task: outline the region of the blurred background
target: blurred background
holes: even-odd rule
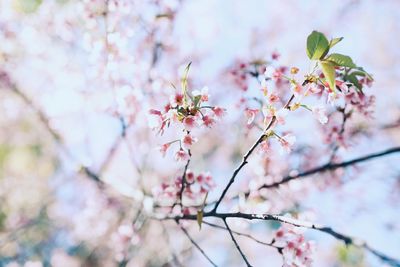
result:
[[[349,129],[363,129],[349,143],[348,147],[339,149],[338,156],[343,160],[400,145],[400,89],[400,2],[396,0],[284,1],[160,0],[0,0],[0,266],[206,266],[207,262],[190,243],[174,222],[152,220],[150,215],[158,212],[152,190],[162,182],[180,173],[184,165],[175,163],[172,153],[162,158],[156,146],[173,139],[176,134],[172,129],[160,137],[149,126],[148,109],[162,107],[174,91],[170,83],[179,84],[183,66],[191,61],[190,84],[195,89],[208,85],[211,103],[227,108],[227,116],[211,129],[198,132],[199,142],[193,148],[192,170],[210,171],[217,184],[209,198],[217,198],[240,159],[260,133],[257,129],[246,129],[244,111],[236,106],[243,93],[232,81],[229,72],[237,63],[271,59],[271,53],[279,52],[281,65],[298,67],[306,72],[310,64],[305,52],[306,37],[313,30],[318,30],[330,37],[345,37],[335,50],[352,56],[353,60],[372,73],[375,81],[368,93],[376,96],[375,112],[372,119],[354,119]],[[231,211],[249,210],[267,213],[298,212],[307,219],[331,226],[344,233],[366,241],[373,247],[390,256],[400,258],[400,155],[396,154],[366,163],[340,173],[339,181],[333,182],[329,175],[302,180],[282,189],[268,192],[270,199],[260,202],[245,200],[229,204],[224,208]],[[300,150],[289,158],[277,156],[276,172],[283,176],[287,170],[298,167],[301,160],[325,164],[328,146],[321,141],[325,131],[300,112],[287,123],[298,137],[298,146],[310,149]],[[315,266],[385,266],[383,262],[361,249],[346,246],[331,237],[318,232],[306,231],[306,237],[316,241]],[[242,266],[242,261],[226,232],[204,226],[200,232],[195,221],[185,225],[207,254],[220,266]],[[244,238],[238,238],[253,266],[282,266],[282,258],[276,251]],[[262,240],[270,240],[276,223],[232,221],[232,228],[251,233]],[[262,176],[259,165],[260,155],[256,155],[232,189],[232,196]],[[249,82],[248,95],[259,93],[255,83]]]

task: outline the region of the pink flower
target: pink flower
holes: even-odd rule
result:
[[[151,109],[150,108],[149,112],[152,116],[153,115],[161,116],[162,114],[159,110]]]
[[[184,124],[185,129],[189,130],[193,129],[196,125],[196,121],[194,117],[192,116],[187,116],[189,117],[185,117],[183,121],[183,126]]]
[[[219,118],[220,118],[225,115],[225,110],[223,108],[219,107],[213,107],[212,109],[215,115]]]
[[[276,80],[276,81],[281,79],[283,74],[283,73],[282,69],[278,68],[280,69],[276,69],[272,76],[273,79]]]
[[[268,98],[268,99],[271,104],[274,103],[278,102],[279,100],[279,96],[275,93],[271,93],[271,94]]]
[[[186,181],[188,184],[192,184],[195,180],[195,176],[193,172],[189,170],[186,172]]]
[[[272,59],[274,60],[278,60],[280,56],[280,54],[276,51],[274,51],[271,56]]]
[[[173,107],[181,106],[183,103],[184,96],[182,94],[178,93],[170,97],[170,105]]]
[[[164,158],[165,156],[167,151],[171,144],[172,143],[166,143],[162,145],[158,148],[161,153]]]
[[[335,82],[336,86],[338,86],[340,90],[344,93],[348,93],[349,92],[349,88],[345,82],[340,81],[336,80]]]
[[[267,140],[263,140],[265,141],[261,142],[260,147],[260,151],[261,153],[265,153],[269,152],[270,148],[269,141]]]
[[[293,92],[296,96],[299,96],[303,94],[304,92],[303,88],[300,84],[296,83],[297,84],[293,84],[291,88]]]
[[[294,144],[296,140],[296,137],[294,135],[290,134],[287,134],[280,138],[279,137],[279,141],[281,144],[282,148],[285,152],[290,153]]]
[[[328,117],[327,117],[325,108],[321,106],[316,106],[312,108],[312,111],[314,115],[315,115],[321,124],[326,124],[328,121]]]
[[[327,101],[328,103],[333,105],[335,101],[335,100],[339,99],[339,94],[336,93],[332,91],[331,90],[328,94],[328,99]]]
[[[205,177],[205,182],[208,186],[210,189],[215,186],[215,185],[214,181],[212,177],[208,172]]]
[[[371,87],[373,82],[374,81],[366,76],[364,77],[359,81],[361,83],[359,84],[366,85],[369,87]]]
[[[304,94],[306,96],[310,94],[310,93],[313,94],[317,94],[321,93],[322,90],[323,89],[318,86],[313,85],[315,84],[307,84],[306,86],[306,90]]]
[[[197,138],[195,138],[191,135],[189,134],[187,134],[182,138],[181,143],[182,141],[182,145],[185,149],[189,149],[196,141],[197,143]]]
[[[266,106],[265,106],[262,108],[262,112],[264,116],[264,123],[267,124],[270,122],[273,117],[274,116],[275,116],[276,111],[274,107]]]
[[[200,173],[196,178],[196,182],[201,186],[201,190],[202,192],[206,192],[213,188],[215,185],[215,184],[212,177],[209,173]]]
[[[209,90],[207,86],[204,87],[200,90],[202,91],[196,90],[195,90],[192,92],[193,96],[201,96],[201,101],[205,102],[209,100],[209,96],[208,91]]]
[[[206,115],[204,116],[203,116],[202,120],[204,125],[207,127],[211,127],[215,122],[214,118],[210,117],[212,116]]]
[[[196,178],[196,182],[200,184],[203,184],[205,180],[204,175],[203,174],[199,174]]]
[[[286,267],[299,266],[306,267],[310,267],[312,263],[312,257],[314,250],[314,245],[312,241],[306,241],[303,235],[296,229],[292,226],[283,226],[276,232],[274,240],[279,246],[283,246],[282,254],[284,259],[284,264],[282,265]]]
[[[252,123],[254,121],[256,114],[260,111],[257,109],[253,109],[247,108],[245,111],[245,112],[247,119],[247,123],[248,125]]]
[[[162,134],[166,125],[166,120],[164,120],[163,116],[155,113],[151,113],[158,116],[154,117],[155,116],[151,116],[149,119],[148,124],[149,122],[149,127],[154,130],[158,130],[160,134]],[[155,112],[157,111],[152,111]]]
[[[178,161],[185,161],[189,159],[189,156],[187,152],[185,152],[182,148],[176,152],[175,156],[175,160]]]
[[[277,113],[276,111],[276,117],[277,123],[282,125],[285,124],[286,120],[285,120],[288,113],[288,110],[284,108],[280,109]]]

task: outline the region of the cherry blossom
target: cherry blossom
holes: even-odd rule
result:
[[[197,203],[203,200],[206,193],[210,191],[215,187],[215,183],[210,173],[200,173],[196,175],[193,171],[187,170],[185,174],[185,182],[184,184],[185,188],[183,192],[184,196],[189,200],[193,201]],[[182,182],[182,177],[178,176],[173,180],[169,183],[164,183],[158,188],[153,190],[153,194],[160,200],[162,199],[167,202],[172,203],[179,200],[183,183]],[[190,210],[185,211],[189,214],[194,211]]]
[[[222,118],[224,115],[226,111],[222,108],[217,106],[218,107],[213,107],[212,109],[214,113],[217,118]]]
[[[286,153],[290,153],[294,144],[296,141],[296,137],[292,134],[288,133],[290,134],[286,134],[281,137],[278,138],[279,141],[281,145],[282,149],[282,151],[285,151]]]
[[[259,111],[258,109],[252,109],[248,108],[244,111],[246,112],[247,122],[248,125],[252,123],[254,120]]]
[[[171,144],[172,143],[166,143],[164,144],[159,147],[159,151],[160,151],[163,157],[165,157],[167,151]]]
[[[189,157],[188,153],[184,150],[182,148],[180,149],[175,153],[175,157],[174,157],[176,161],[186,161]]]
[[[276,244],[283,247],[282,253],[284,262],[283,266],[292,267],[294,266],[299,267],[308,267],[312,266],[312,258],[315,248],[314,242],[310,241],[306,241],[301,231],[290,226],[283,226],[276,231],[274,240]]]
[[[189,133],[185,135],[184,135],[181,141],[182,143],[183,148],[188,149],[195,143],[199,140],[198,139],[194,137],[190,134]]]
[[[224,10],[224,5],[175,0],[159,1],[107,0],[61,1],[15,0],[0,2],[0,76],[1,110],[0,161],[2,204],[0,208],[0,266],[150,266],[233,265],[257,266],[267,256],[269,266],[311,267],[314,261],[322,265],[344,265],[337,249],[339,242],[350,244],[366,254],[358,265],[378,264],[400,265],[400,261],[382,252],[372,236],[365,242],[361,232],[353,231],[345,220],[353,220],[355,207],[371,202],[361,198],[379,196],[379,203],[385,203],[382,189],[390,187],[392,196],[399,192],[389,176],[400,148],[396,144],[398,127],[389,120],[397,120],[396,97],[388,89],[396,79],[393,69],[376,67],[389,65],[395,56],[376,30],[380,53],[374,52],[374,38],[364,43],[363,34],[352,35],[353,42],[337,44],[343,39],[314,31],[300,43],[290,33],[280,36],[282,29],[290,29],[290,18],[296,18],[283,3],[274,16],[253,15],[250,21],[243,15],[263,4],[237,0],[233,12],[217,13]],[[364,51],[363,44],[368,43],[370,69],[377,69],[380,89],[372,91],[373,76],[358,64],[366,60],[360,52],[355,60],[339,51]],[[288,211],[296,217],[311,213],[327,226],[278,215]],[[333,239],[315,252],[314,243],[304,232],[305,228],[316,238],[326,235]],[[360,29],[358,10],[365,10],[365,3],[357,3],[356,13],[346,16],[346,23]],[[378,237],[396,228],[385,209],[385,229],[374,228]],[[294,49],[281,56],[276,49],[295,39],[286,49]],[[387,155],[394,156],[375,170],[373,165]],[[268,248],[260,254],[251,247],[255,242]],[[245,19],[246,23],[234,23],[233,30],[225,30],[235,18]],[[339,10],[332,5],[323,18],[338,18],[329,14]],[[388,22],[385,17],[372,8],[368,13]],[[335,224],[348,226],[348,235],[335,228]],[[284,25],[262,21],[285,18]],[[275,232],[271,241],[260,241],[271,231]],[[302,8],[303,18],[317,11]],[[283,263],[274,260],[270,253],[283,258]],[[346,197],[355,202],[343,207]],[[331,207],[329,202],[337,198],[341,199]],[[336,32],[333,21],[330,32]],[[393,200],[386,207],[397,205]],[[379,120],[371,121],[375,113]],[[275,233],[277,223],[282,225]]]
[[[312,108],[312,111],[313,113],[321,124],[326,124],[328,122],[328,118],[326,114],[326,109],[324,107],[320,106],[316,106]]]
[[[195,89],[192,93],[194,97],[199,96],[200,96],[201,101],[206,102],[209,100],[209,96],[208,92],[209,90],[207,86],[201,89],[201,91],[196,90]]]

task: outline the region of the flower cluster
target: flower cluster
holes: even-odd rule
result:
[[[312,255],[314,251],[314,241],[306,241],[303,234],[297,228],[284,225],[275,234],[274,243],[279,246],[283,247],[282,253],[284,260],[283,267],[307,267],[312,266]]]
[[[231,68],[229,73],[235,86],[243,91],[247,91],[249,87],[249,81],[251,77],[258,77],[262,73],[266,72],[266,64],[274,62],[278,60],[280,56],[280,54],[274,51],[271,55],[271,61],[267,62],[262,60],[256,60],[249,63],[242,61],[237,61]],[[284,66],[280,66],[274,70],[271,76],[273,77],[275,82],[279,85],[285,84],[286,80],[282,79],[282,75],[286,74],[288,68]]]
[[[174,203],[180,196],[182,188],[182,185],[184,185],[184,189],[181,195],[196,202],[203,200],[205,194],[211,190],[215,187],[215,183],[212,177],[209,173],[204,173],[196,174],[190,170],[186,170],[185,177],[180,176],[176,177],[172,182],[168,183],[162,183],[160,187],[154,189],[153,194],[157,198],[166,202],[170,203]],[[181,180],[184,179],[184,182]]]
[[[356,86],[351,86],[345,94],[345,99],[346,103],[352,106],[361,114],[367,117],[371,117],[373,112],[372,106],[373,107],[375,103],[375,96],[369,96],[365,95],[362,91],[358,90]],[[369,80],[369,84],[373,81]]]
[[[262,97],[248,97],[244,111],[249,128],[254,124],[259,128],[267,128],[266,137],[261,144],[261,150],[266,152],[269,148],[269,138],[276,138],[281,145],[283,151],[290,152],[296,138],[290,134],[289,138],[279,135],[274,128],[285,124],[288,112],[303,108],[311,112],[320,124],[327,124],[329,116],[326,108],[321,101],[322,96],[326,101],[336,108],[331,112],[345,110],[344,114],[350,114],[354,111],[371,118],[372,108],[376,99],[372,96],[367,96],[363,91],[363,87],[372,85],[372,77],[360,67],[355,66],[350,57],[335,53],[325,56],[330,51],[327,47],[325,55],[320,56],[319,60],[315,62],[315,66],[311,72],[305,75],[301,82],[297,76],[300,70],[296,67],[276,66],[275,60],[278,56],[273,57],[271,62],[264,63],[260,62],[247,64],[242,63],[230,72],[237,77],[242,77],[235,80],[237,85],[244,88],[244,84],[247,80],[247,75],[251,75],[259,80]],[[305,104],[309,96],[317,97],[319,104]],[[253,108],[249,100],[255,100],[260,107]],[[309,54],[310,59],[313,59]]]
[[[178,161],[184,161],[188,159],[190,155],[189,150],[192,145],[197,142],[197,138],[190,133],[195,129],[201,127],[210,127],[213,125],[224,115],[225,111],[223,108],[216,106],[211,106],[206,104],[209,100],[208,87],[204,87],[200,90],[194,90],[190,93],[187,89],[186,77],[184,77],[182,84],[182,92],[171,95],[168,104],[167,103],[162,111],[154,109],[150,109],[150,114],[154,116],[150,122],[152,128],[157,130],[161,135],[172,123],[182,126],[183,134],[181,138],[164,144],[159,147],[160,152],[164,155],[173,143],[179,143],[179,149],[175,154],[175,159]]]

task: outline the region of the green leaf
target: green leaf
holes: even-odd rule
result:
[[[344,37],[339,37],[341,38],[334,38],[330,40],[329,47],[331,48],[344,39],[342,38]]]
[[[197,213],[197,222],[199,226],[200,231],[201,229],[203,218],[203,210],[198,210]]]
[[[358,80],[356,76],[357,74],[353,72],[349,75],[345,76],[345,80],[349,81],[350,82],[359,89],[360,89],[361,91],[362,87]]]
[[[332,62],[328,61],[320,61],[320,65],[325,78],[331,89],[331,90],[335,92],[335,70],[334,65]]]
[[[188,73],[190,69],[190,67],[192,63],[191,61],[186,67],[184,71],[183,75],[181,79],[182,92],[185,97],[186,97],[187,91],[187,85]]]
[[[324,34],[321,33],[316,31],[314,31],[308,36],[307,41],[307,55],[310,59],[315,60],[320,59],[324,56],[323,55],[327,53],[329,49],[329,43],[327,39]]]
[[[199,226],[200,231],[201,229],[201,227],[203,219],[203,211],[206,204],[206,201],[208,197],[208,191],[205,196],[202,204],[201,209],[200,208],[197,212],[197,222]]]
[[[42,3],[42,0],[14,0],[14,5],[17,10],[26,13],[32,13],[36,11]]]
[[[336,53],[332,53],[334,54],[329,55],[327,59],[326,60],[333,62],[335,65],[340,66],[352,68],[356,68],[357,67],[354,63],[352,59],[348,56]]]
[[[371,80],[373,80],[373,77],[361,67],[357,67],[356,69],[357,69],[361,72],[365,74],[364,76],[366,76]]]
[[[195,107],[198,107],[199,104],[202,96],[200,95],[196,95],[198,96],[193,97],[193,102]]]
[[[353,75],[358,76],[365,77],[366,75],[366,73],[362,71],[354,71],[350,74],[355,74]]]

